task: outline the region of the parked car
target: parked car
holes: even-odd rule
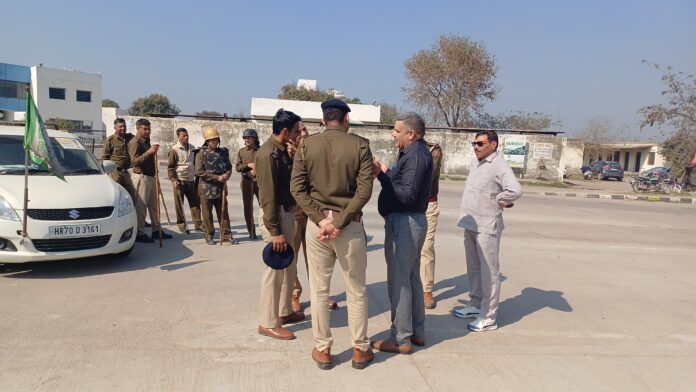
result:
[[[659,179],[669,177],[671,173],[671,168],[665,167],[655,167],[642,172],[639,175],[641,178],[654,180],[656,183]]]
[[[132,200],[127,191],[107,175],[116,168],[114,162],[105,161],[102,167],[96,159],[80,142],[76,137],[66,132],[48,131],[49,138],[55,148],[58,160],[66,169],[64,181],[33,163],[29,164],[28,188],[29,194],[27,225],[27,238],[22,240],[22,229],[25,171],[23,142],[24,126],[0,126],[0,263],[17,263],[82,258],[110,254],[129,254],[134,245],[137,220]]]
[[[623,181],[624,173],[623,167],[617,162],[603,161],[601,160],[594,163],[591,168],[592,174],[596,176],[599,180],[605,180],[610,178],[614,178],[619,181]]]

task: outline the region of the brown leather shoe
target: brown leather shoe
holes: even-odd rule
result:
[[[371,342],[371,347],[382,352],[394,353],[401,354],[412,354],[412,347],[409,345],[399,345],[392,341],[393,340],[387,339],[389,340],[383,340],[375,341]]]
[[[424,305],[426,309],[434,309],[436,306],[436,302],[433,297],[432,292],[424,292]]]
[[[305,317],[304,313],[300,312],[294,312],[286,316],[282,316],[280,317],[281,325],[284,325],[289,323],[293,323],[301,321],[305,319]]]
[[[298,313],[302,311],[302,308],[300,302],[299,296],[294,296],[293,294],[292,299],[292,308],[294,312]]]
[[[423,337],[419,337],[414,335],[413,334],[410,338],[411,343],[417,346],[421,347],[425,346],[425,340]]]
[[[328,307],[330,310],[334,310],[337,309],[338,305],[336,301],[329,299],[328,302]]]
[[[258,328],[258,333],[262,335],[281,340],[291,340],[297,337],[290,331],[281,326],[274,328],[266,328],[259,325]]]
[[[330,353],[330,349],[326,349],[321,352],[314,348],[312,352],[312,358],[321,370],[329,370],[332,366],[332,357]]]
[[[352,363],[352,367],[356,369],[363,369],[374,359],[374,355],[373,351],[369,348],[365,351],[361,351],[358,347],[353,349]]]

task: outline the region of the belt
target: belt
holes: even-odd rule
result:
[[[126,168],[117,167],[116,170],[120,172],[127,172],[128,169]]]
[[[322,212],[325,218],[329,218],[334,219],[338,218],[340,216],[340,212],[329,209],[323,209]],[[362,216],[363,216],[362,212],[359,212],[353,217],[351,221],[356,222],[362,222]]]
[[[428,202],[437,202],[438,200],[437,195],[429,197]]]

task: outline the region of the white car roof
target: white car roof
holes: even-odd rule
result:
[[[23,136],[25,132],[25,127],[20,125],[0,125],[0,134],[10,135],[14,135]],[[63,137],[77,139],[76,136],[66,131],[63,131],[47,129],[49,137]]]

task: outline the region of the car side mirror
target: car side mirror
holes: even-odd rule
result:
[[[110,160],[104,160],[102,164],[102,166],[104,170],[107,174],[109,174],[113,172],[117,169],[116,163]]]

